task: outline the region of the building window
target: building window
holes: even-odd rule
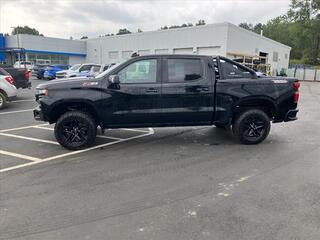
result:
[[[129,59],[131,56],[133,52],[134,51],[122,51],[122,58],[125,59]]]
[[[150,50],[138,50],[138,54],[141,56],[150,54]]]
[[[170,51],[168,49],[155,49],[155,54],[166,54]]]
[[[201,78],[202,76],[202,70],[201,63],[200,59],[168,59],[168,82],[180,82],[196,80]]]
[[[118,59],[119,58],[119,54],[118,51],[109,51],[108,56],[109,54],[109,59]]]
[[[278,52],[273,52],[273,62],[278,62]]]
[[[284,56],[285,59],[288,59],[288,55],[287,52]]]

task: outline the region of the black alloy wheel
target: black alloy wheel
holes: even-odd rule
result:
[[[94,142],[96,135],[96,125],[94,121],[91,116],[86,113],[81,112],[77,111],[71,111],[62,115],[58,120],[55,126],[55,135],[58,142],[64,147],[71,150],[75,150],[80,149],[91,146]]]
[[[261,110],[257,109],[249,109],[238,116],[233,125],[233,132],[235,136],[239,138],[240,142],[244,144],[256,144],[262,142],[268,135],[270,131],[270,120],[266,113]]]

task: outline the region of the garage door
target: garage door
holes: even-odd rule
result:
[[[198,54],[201,55],[210,55],[208,56],[220,55],[221,53],[221,47],[219,46],[215,46],[217,47],[198,47],[197,50]]]
[[[193,54],[193,48],[175,48],[174,50],[173,48],[173,53],[176,54]]]

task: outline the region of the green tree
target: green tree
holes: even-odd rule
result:
[[[119,29],[118,33],[115,35],[119,35],[130,34],[131,33],[128,29],[124,28],[123,29]]]
[[[253,25],[249,23],[243,22],[244,23],[240,23],[238,26],[247,30],[253,31]]]
[[[35,35],[39,36],[39,35],[43,36],[43,34],[40,34],[39,31],[34,28],[31,28],[27,26],[16,26],[18,27],[14,27],[11,34],[13,35],[20,34],[24,34]]]
[[[206,25],[205,20],[198,20],[198,22],[194,25],[198,26],[205,25],[205,23]]]

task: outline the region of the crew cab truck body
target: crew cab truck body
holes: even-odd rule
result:
[[[40,105],[34,110],[35,119],[55,123],[55,135],[58,142],[63,146],[69,149],[78,149],[93,145],[98,125],[102,128],[141,127],[185,126],[212,125],[222,128],[232,127],[233,134],[244,144],[255,144],[264,140],[270,132],[270,122],[296,121],[299,83],[296,79],[284,78],[257,78],[254,71],[224,57],[213,57],[197,55],[149,55],[133,58],[121,64],[112,67],[94,78],[84,79],[69,79],[42,84],[36,88],[36,98]]]

